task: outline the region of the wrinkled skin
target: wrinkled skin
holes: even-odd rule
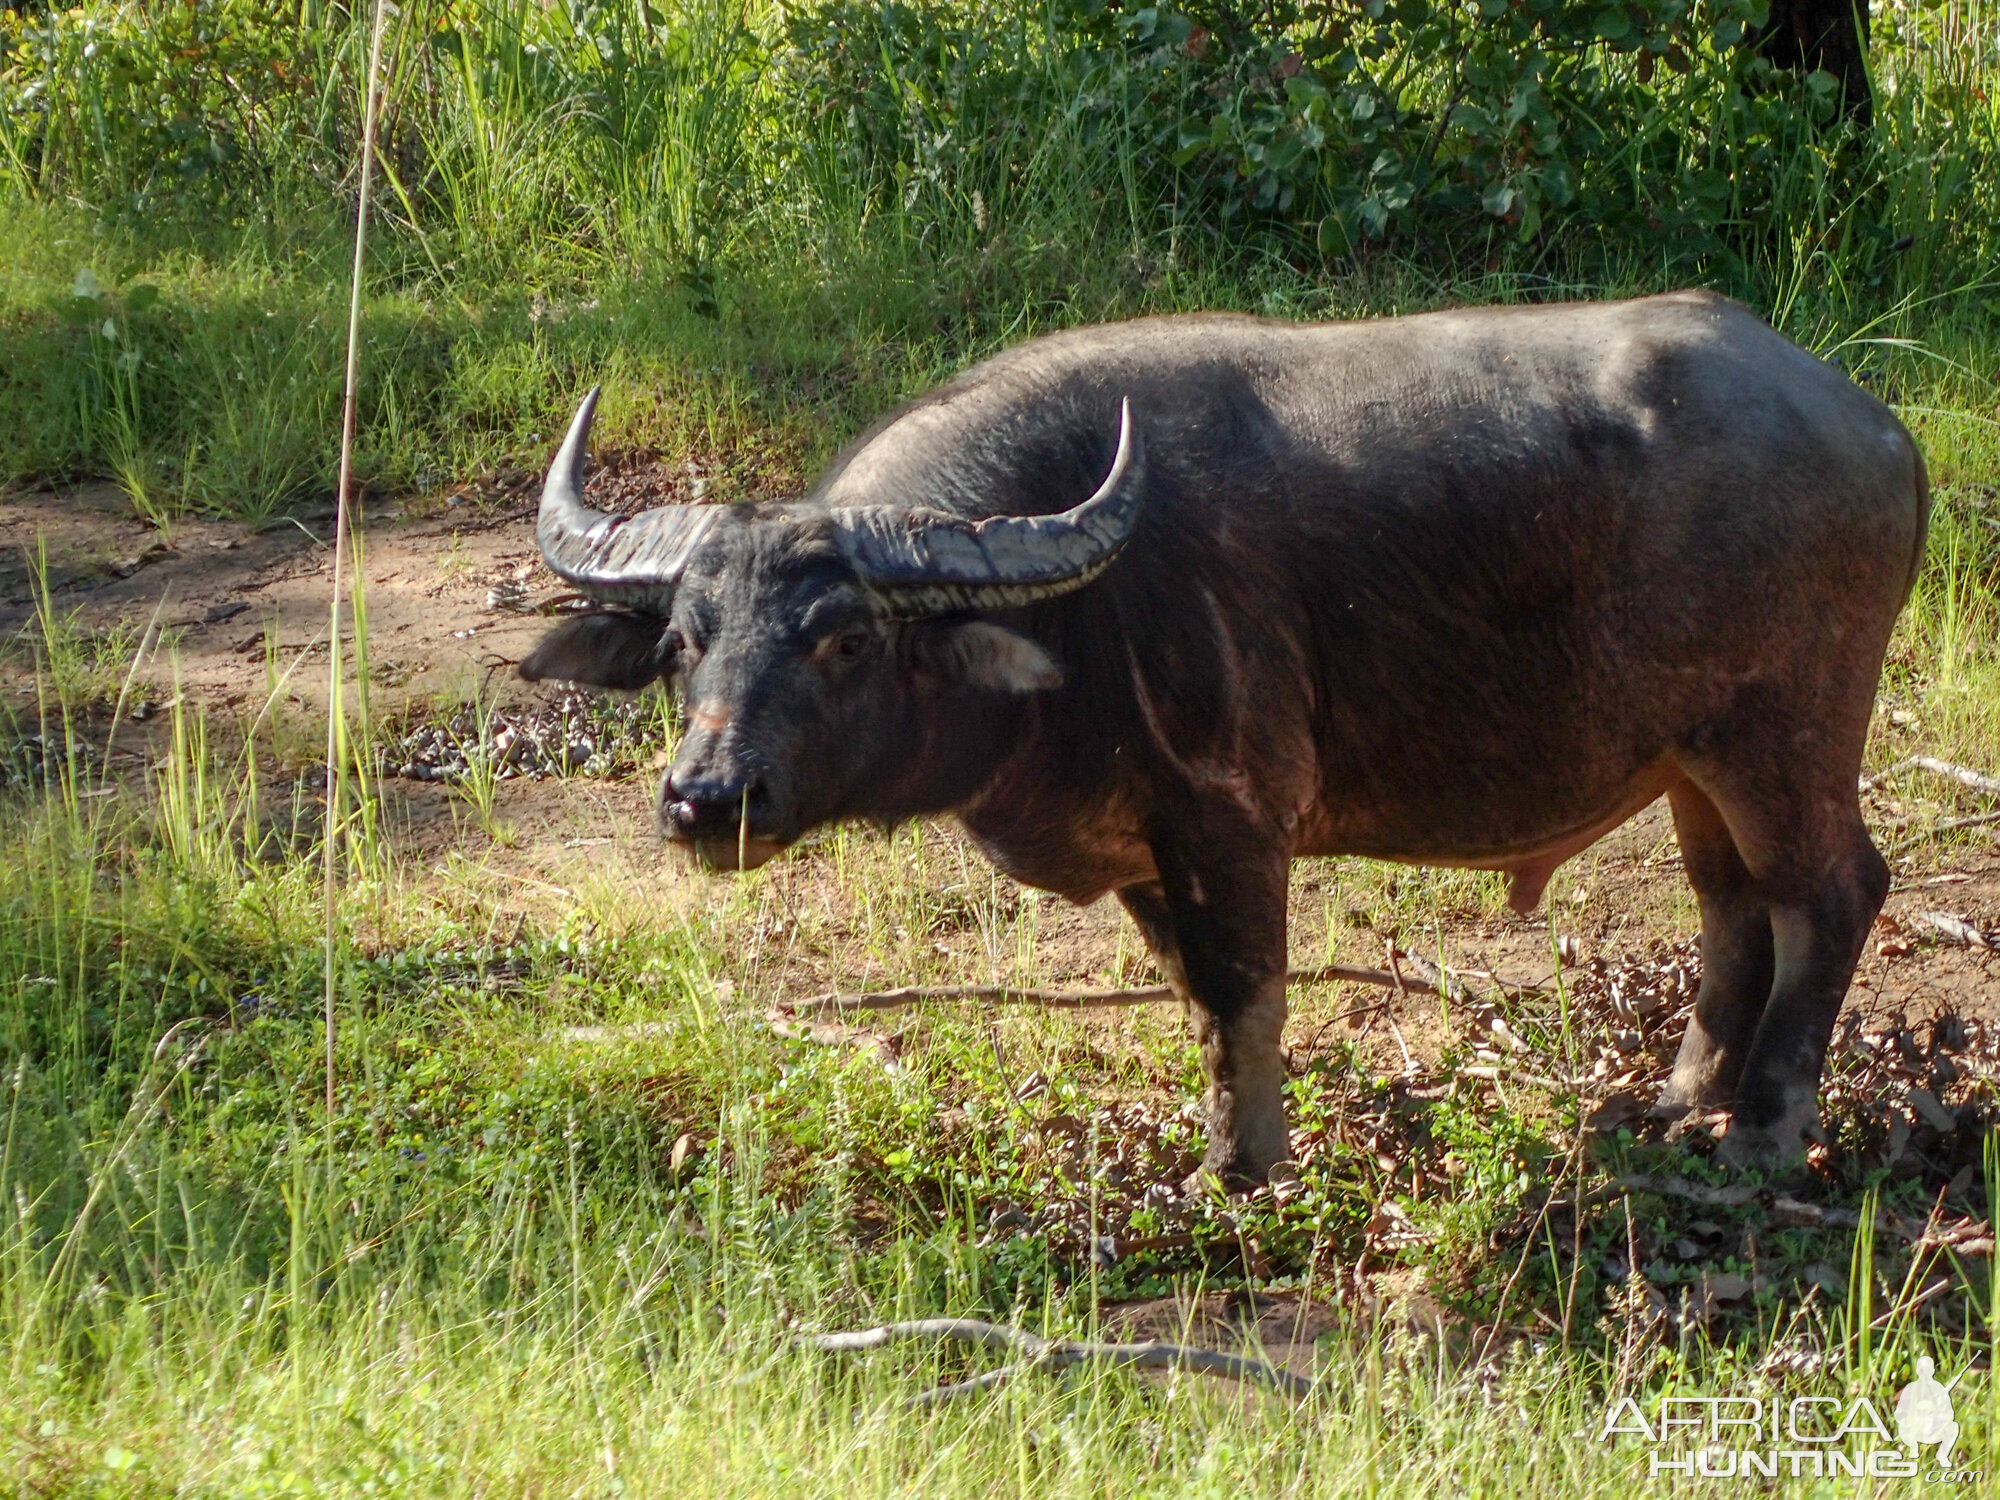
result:
[[[1770,1167],[1796,1160],[1818,1123],[1817,1086],[1835,1016],[1889,876],[1860,819],[1855,783],[1884,648],[1921,556],[1929,499],[1920,455],[1887,408],[1729,302],[1691,292],[1636,302],[1447,313],[1371,323],[1300,326],[1238,318],[1156,319],[1041,338],[989,361],[865,435],[798,505],[733,511],[695,553],[666,617],[600,614],[563,625],[522,665],[523,674],[625,686],[671,674],[686,691],[688,732],[661,790],[661,827],[713,867],[757,864],[822,822],[954,813],[1002,870],[1083,903],[1115,891],[1192,1011],[1209,1079],[1209,1171],[1254,1182],[1287,1153],[1282,1058],[1288,864],[1299,855],[1347,854],[1509,871],[1517,910],[1531,911],[1553,869],[1658,796],[1668,796],[1703,920],[1704,980],[1664,1106],[1733,1106],[1726,1158]],[[1088,493],[1110,460],[1115,412],[1128,395],[1145,435],[1147,491],[1137,533],[1113,566],[1078,592],[1019,608],[911,622],[889,619],[827,543],[827,507],[898,502],[978,516],[1052,513]]]

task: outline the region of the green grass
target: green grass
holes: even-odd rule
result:
[[[1311,215],[1230,215],[1209,167],[1175,165],[1175,130],[1209,106],[1153,76],[1154,55],[1106,50],[1038,6],[788,14],[716,0],[565,12],[488,0],[430,0],[397,21],[391,48],[383,210],[371,243],[357,469],[392,492],[432,489],[487,469],[539,468],[551,429],[584,383],[609,385],[604,439],[714,460],[725,494],[793,489],[832,446],[894,401],[1006,343],[1052,327],[1154,311],[1224,307],[1300,317],[1361,316],[1460,302],[1619,295],[1700,281],[1746,298],[1788,333],[1878,378],[1942,445],[1990,441],[2000,207],[2000,37],[1953,9],[1912,8],[1878,30],[1878,126],[1864,142],[1821,138],[1776,95],[1739,118],[1691,82],[1654,98],[1641,141],[1577,148],[1596,195],[1627,202],[1613,224],[1572,209],[1527,242],[1476,208],[1335,257],[1320,251]],[[49,24],[0,23],[0,484],[104,476],[159,523],[192,510],[260,519],[331,489],[349,244],[360,24],[307,0],[308,30],[243,0],[160,7],[102,0]],[[1728,188],[1696,225],[1676,171]],[[1437,80],[1417,69],[1410,98],[1428,98]]]
[[[1595,1441],[1613,1394],[1867,1394],[1885,1405],[1921,1351],[1950,1373],[1991,1356],[2000,1310],[1978,1262],[1947,1317],[1917,1316],[1910,1257],[1849,1230],[1765,1235],[1765,1263],[1848,1267],[1848,1295],[1814,1307],[1775,1293],[1706,1334],[1665,1330],[1597,1269],[1633,1232],[1616,1197],[1579,1228],[1580,1257],[1535,1227],[1534,1205],[1569,1172],[1576,1109],[1529,1094],[1388,1107],[1401,1143],[1383,1160],[1345,1132],[1394,1097],[1356,1054],[1336,1044],[1293,1084],[1295,1121],[1322,1142],[1292,1200],[1198,1206],[1190,1249],[1096,1264],[1073,1248],[1195,1142],[1196,1058],[1174,1016],[1135,1012],[1114,1038],[1065,1017],[924,1015],[892,1072],[867,1051],[782,1041],[758,1021],[759,976],[787,945],[835,936],[901,981],[930,974],[936,933],[977,929],[993,972],[1039,980],[1038,906],[925,830],[833,836],[822,849],[851,907],[815,913],[774,873],[721,886],[699,907],[663,916],[607,872],[580,883],[562,915],[525,916],[479,861],[480,834],[440,870],[398,858],[388,824],[352,816],[339,959],[336,1109],[324,1111],[315,793],[264,774],[284,732],[169,713],[137,770],[107,782],[97,764],[107,698],[172,663],[108,662],[42,679],[41,727],[71,749],[0,818],[0,1176],[11,1201],[0,1242],[0,1474],[15,1492],[38,1495],[860,1493],[1400,1493],[1413,1483],[1476,1494],[1598,1493],[1628,1484],[1644,1450]],[[840,1359],[800,1352],[799,1333],[946,1312],[1082,1334],[1115,1302],[1243,1287],[1335,1298],[1346,1319],[1318,1343],[1322,1390],[1305,1407],[1184,1377],[1163,1384],[1091,1369],[920,1412],[904,1400],[994,1361],[924,1348]],[[1493,905],[1479,880],[1351,867],[1339,895],[1380,929]],[[1425,1239],[1374,1261],[1444,1310],[1442,1341],[1393,1306],[1378,1324],[1346,1280],[1380,1201],[1400,1202]],[[1563,1064],[1580,1044],[1552,995],[1512,1013],[1539,1066]],[[1587,1183],[1628,1170],[1703,1172],[1672,1148],[1615,1145],[1584,1168]],[[1960,1386],[1965,1453],[1983,1463],[2000,1426],[1988,1377]],[[1917,615],[1904,631],[1910,702],[1950,698]],[[1949,548],[1925,588],[1991,607],[1990,573],[1956,578]],[[984,1233],[1001,1204],[1072,1215],[1026,1237]],[[86,651],[70,620],[49,612],[36,633],[48,662]],[[1639,1232],[1672,1238],[1689,1215],[1639,1195]],[[1773,1347],[1823,1350],[1823,1368],[1784,1375],[1761,1363]],[[1482,1363],[1480,1327],[1496,1315],[1529,1329]],[[1902,1213],[1925,1211],[1920,1185],[1877,1182]],[[1417,1191],[1409,1165],[1455,1174],[1453,1192]],[[1101,1173],[1113,1159],[1134,1169],[1130,1188]],[[569,1040],[568,1026],[633,1028]],[[1149,1232],[1143,1208],[1116,1232]]]

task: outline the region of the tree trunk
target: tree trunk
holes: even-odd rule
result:
[[[1872,121],[1872,99],[1866,65],[1866,49],[1869,25],[1869,0],[1772,0],[1768,20],[1756,43],[1776,67],[1800,71],[1825,70],[1840,86],[1844,111],[1862,127]]]

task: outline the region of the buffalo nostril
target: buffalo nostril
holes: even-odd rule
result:
[[[759,822],[771,806],[762,776],[739,774],[734,778],[696,774],[685,779],[669,774],[660,787],[660,824],[672,833],[725,832],[745,822]]]
[[[670,779],[660,788],[659,817],[663,826],[678,833],[691,834],[704,830],[722,832],[754,818],[767,808],[766,792],[760,778],[744,780],[733,786],[716,786],[702,779],[693,779],[685,783]]]

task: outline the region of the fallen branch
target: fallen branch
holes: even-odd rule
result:
[[[1447,998],[1455,1002],[1468,1003],[1475,998],[1460,977],[1467,972],[1476,972],[1489,979],[1493,977],[1489,971],[1470,971],[1456,970],[1434,963],[1420,954],[1398,949],[1397,957],[1419,976],[1427,987],[1444,993]]]
[[[1618,1187],[1624,1190],[1676,1198],[1705,1207],[1740,1207],[1752,1201],[1761,1191],[1755,1184],[1739,1183],[1718,1187],[1691,1181],[1678,1176],[1650,1176],[1643,1173],[1618,1178]]]
[[[1177,998],[1166,984],[1138,988],[1068,991],[1012,986],[955,985],[930,987],[910,986],[883,991],[859,993],[830,992],[787,1003],[790,1010],[801,1015],[834,1012],[884,1011],[931,1003],[1019,1004],[1058,1010],[1135,1005]]]
[[[1301,1400],[1312,1392],[1313,1382],[1262,1360],[1152,1340],[1141,1343],[1110,1343],[1046,1339],[1022,1329],[958,1317],[905,1321],[864,1330],[816,1335],[806,1340],[807,1346],[821,1353],[865,1352],[903,1341],[958,1341],[1022,1354],[1017,1362],[958,1383],[937,1387],[911,1400],[908,1405],[920,1407],[995,1388],[1026,1372],[1059,1370],[1086,1363],[1100,1363],[1125,1368],[1183,1370],[1269,1386]]]
[[[1950,818],[1932,824],[1892,844],[1886,852],[1892,854],[1897,853],[1947,832],[1978,826],[1990,825],[2000,821],[2000,811]]]
[[[783,1039],[803,1041],[824,1046],[850,1046],[871,1052],[886,1067],[893,1069],[899,1064],[900,1047],[897,1039],[879,1033],[828,1023],[797,1020],[778,1009],[766,1014],[766,1024],[773,1034]]]
[[[1473,1065],[1457,1069],[1458,1076],[1498,1083],[1507,1082],[1554,1092],[1577,1092],[1577,1085],[1537,1073],[1503,1066]]]
[[[1913,756],[1897,762],[1880,773],[1862,780],[1861,789],[1871,791],[1908,770],[1922,770],[1956,781],[1970,789],[1987,795],[2000,796],[2000,779],[1959,764],[1928,756]]]
[[[1945,912],[1922,911],[1915,914],[1916,920],[1934,931],[1947,941],[1960,946],[1993,949],[1997,944],[1980,929],[1964,919]]]
[[[911,986],[864,993],[829,992],[788,1003],[786,1008],[799,1015],[833,1012],[884,1011],[931,1003],[1018,1004],[1053,1010],[1130,1006],[1177,999],[1169,985],[1075,991],[1004,985]],[[1312,969],[1295,969],[1288,974],[1288,984],[1346,982],[1402,990],[1400,979],[1385,969],[1331,964]]]
[[[1393,1008],[1384,1006],[1382,1013],[1403,1058],[1403,1077],[1414,1078],[1420,1071],[1395,1020]],[[1388,971],[1398,1000],[1407,999],[1407,992],[1398,963],[1398,951],[1392,939],[1385,943],[1385,955],[1390,966]]]

